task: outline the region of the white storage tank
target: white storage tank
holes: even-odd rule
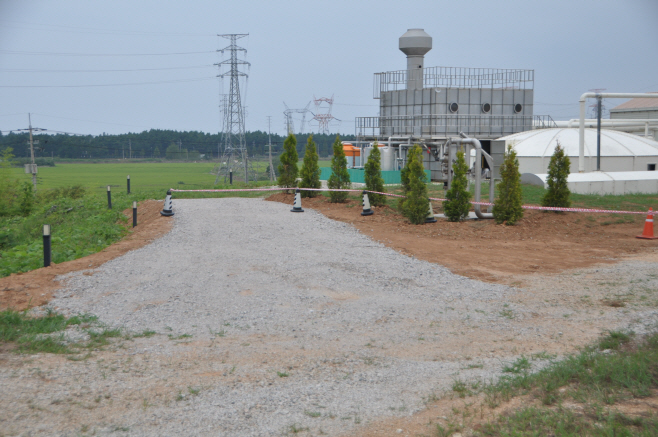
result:
[[[395,165],[395,152],[393,148],[387,147],[380,148],[381,158],[381,171],[391,171],[396,170]]]
[[[507,145],[514,145],[519,163],[519,172],[524,173],[543,174],[548,172],[548,164],[558,142],[563,147],[571,162],[570,173],[578,173],[579,139],[579,128],[550,128],[531,130],[507,136],[499,139],[505,141]],[[655,171],[658,160],[658,142],[632,134],[613,130],[601,129],[601,170],[613,172],[632,171]],[[585,129],[585,172],[596,171],[597,150],[596,129]]]
[[[369,145],[369,146],[364,147],[362,150],[361,156],[361,160],[362,166],[366,166],[365,165],[367,162],[370,154],[372,150],[372,146]]]

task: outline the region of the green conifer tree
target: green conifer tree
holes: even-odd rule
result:
[[[307,143],[303,160],[303,165],[300,172],[301,181],[299,186],[302,188],[315,188],[317,189],[321,187],[320,178],[320,169],[318,163],[318,157],[316,148],[316,144],[313,140],[313,136],[312,134],[307,137]],[[311,191],[301,190],[301,197],[307,197],[312,198],[318,195],[318,191]]]
[[[570,196],[570,191],[567,182],[570,171],[570,158],[564,154],[564,149],[558,141],[557,145],[549,163],[547,183],[548,189],[542,199],[542,205],[550,207],[563,207],[567,208],[571,205]]]
[[[283,147],[283,151],[280,156],[280,163],[277,170],[278,170],[279,176],[277,182],[280,187],[285,188],[289,188],[296,187],[296,181],[298,174],[298,156],[296,148],[297,143],[295,135],[291,133],[284,141]]]
[[[328,189],[348,189],[351,187],[351,183],[349,173],[347,170],[347,160],[344,152],[342,143],[338,134],[333,144],[333,155],[331,161],[331,167],[332,173],[328,181]],[[345,201],[348,196],[348,192],[344,192],[330,191],[330,200],[334,203],[340,203]]]
[[[504,223],[508,225],[513,225],[522,218],[524,213],[522,207],[522,193],[520,181],[519,164],[515,151],[511,145],[508,145],[507,152],[505,155],[504,161],[500,168],[501,180],[499,184],[499,196],[496,200],[493,209],[493,214],[494,218],[497,223]]]
[[[457,158],[453,166],[453,175],[450,188],[446,194],[446,199],[443,203],[444,212],[449,221],[455,222],[460,221],[467,217],[470,209],[470,204],[471,194],[467,188],[467,175],[468,167],[465,161],[463,147],[457,154]]]
[[[370,191],[385,192],[384,181],[381,175],[381,154],[377,143],[375,142],[370,153],[367,161],[364,167],[364,177],[366,186],[366,190]],[[376,206],[382,206],[386,204],[386,196],[382,194],[369,193],[368,195],[371,205]]]
[[[403,190],[406,197],[402,203],[402,214],[409,219],[412,224],[423,224],[429,212],[429,202],[426,181],[426,175],[424,169],[422,151],[421,147],[416,143],[407,154],[407,161],[404,169],[403,186]]]

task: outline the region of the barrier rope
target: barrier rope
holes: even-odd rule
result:
[[[170,189],[171,192],[240,192],[273,191],[283,191],[294,190],[307,191],[330,192],[330,191],[345,192],[365,193],[379,194],[391,197],[403,198],[406,196],[391,193],[379,192],[367,190],[343,189],[326,189],[304,188],[280,188],[275,188],[223,189],[202,189],[194,190]],[[522,205],[522,209],[535,210],[569,212],[602,213],[623,214],[640,214],[657,215],[658,211],[637,211],[615,210],[578,208],[549,207],[530,205]],[[493,203],[485,202],[477,202],[471,201],[470,203],[475,205],[488,206],[494,205]],[[448,200],[443,198],[434,198],[430,197],[429,200],[438,201],[443,201]]]

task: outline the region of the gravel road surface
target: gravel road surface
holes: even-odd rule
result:
[[[341,435],[382,417],[414,414],[435,394],[448,390],[456,380],[489,380],[499,375],[504,364],[524,353],[546,350],[558,353],[598,334],[599,326],[564,320],[564,307],[549,306],[539,295],[528,304],[518,303],[519,289],[472,280],[452,274],[442,266],[407,257],[365,237],[347,224],[330,220],[311,210],[294,215],[288,205],[256,199],[228,199],[174,200],[175,224],[171,232],[147,246],[117,258],[92,271],[71,273],[51,306],[67,314],[92,313],[108,324],[130,332],[155,331],[157,335],[123,342],[112,350],[98,351],[84,361],[71,361],[62,356],[39,355],[27,366],[22,357],[9,358],[0,372],[0,388],[3,392],[1,428],[9,435],[145,435],[209,435],[216,436]],[[654,321],[657,313],[644,310],[643,315]],[[622,320],[617,313],[612,318],[618,325]],[[536,359],[535,369],[544,364]]]

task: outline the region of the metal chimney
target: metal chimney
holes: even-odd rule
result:
[[[427,34],[423,29],[408,29],[408,31],[399,38],[399,49],[407,55],[407,89],[423,89],[423,77],[424,55],[432,49],[432,37]]]

